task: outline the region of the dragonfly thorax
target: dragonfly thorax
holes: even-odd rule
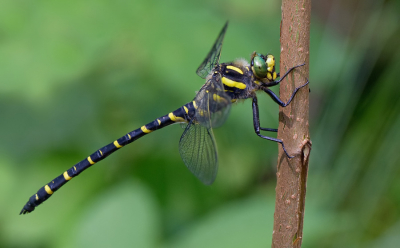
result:
[[[245,59],[241,58],[229,63],[222,63],[215,67],[213,73],[219,73],[221,76],[221,81],[224,87],[225,92],[229,95],[233,102],[239,99],[246,99],[252,97],[255,91],[260,90],[263,84],[271,82],[277,78],[277,74],[275,71],[275,59],[273,55],[268,54],[264,55],[254,52],[251,57],[251,63],[249,64]]]
[[[255,89],[253,72],[252,71],[249,63],[244,59],[238,59],[230,63],[222,63],[216,66],[213,73],[218,73],[221,77],[221,81],[223,85],[225,93],[230,97],[232,101],[239,99],[244,99],[249,98],[256,89]]]

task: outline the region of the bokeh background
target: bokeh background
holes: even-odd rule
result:
[[[271,243],[275,194],[275,177],[278,145],[261,139],[254,134],[250,100],[235,105],[226,124],[214,132],[218,143],[220,166],[218,177],[213,186],[204,186],[185,167],[179,156],[178,142],[183,129],[177,124],[151,134],[124,148],[82,174],[57,192],[54,196],[29,215],[19,216],[19,212],[30,196],[42,186],[102,146],[191,100],[204,81],[194,72],[205,57],[226,20],[230,21],[220,61],[230,61],[238,57],[248,58],[254,50],[279,56],[280,0],[182,1],[101,1],[95,0],[63,1],[22,1],[1,1],[0,15],[0,247],[269,247]],[[387,0],[313,1],[310,56],[310,128],[313,145],[308,180],[303,247],[399,247],[400,239],[400,48],[400,2]],[[262,127],[278,127],[278,107],[267,95],[259,94]]]

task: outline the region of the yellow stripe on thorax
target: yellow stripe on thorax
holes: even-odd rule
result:
[[[48,195],[49,193],[49,195],[53,194],[53,192],[48,185],[44,185],[46,186],[44,188]]]
[[[185,106],[183,106],[186,113],[187,115],[188,113],[188,108]]]
[[[213,94],[213,100],[217,102],[227,102],[227,100],[223,97],[220,96],[216,94]]]
[[[195,108],[196,110],[198,107],[195,101],[193,101],[193,105]]]
[[[229,87],[233,87],[241,89],[245,89],[246,87],[247,86],[243,83],[234,81],[225,77],[222,77],[222,83],[227,86]]]
[[[230,69],[235,71],[241,74],[243,74],[243,71],[237,67],[230,65],[225,67],[228,69]]]
[[[144,133],[149,133],[153,131],[151,130],[149,130],[145,127],[147,126],[142,126],[141,129]]]
[[[69,176],[66,170],[63,174],[63,175],[65,179],[66,181],[67,179],[67,181],[72,179],[73,178]]]

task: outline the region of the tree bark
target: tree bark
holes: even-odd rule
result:
[[[289,159],[286,155],[280,145],[277,166],[276,203],[275,208],[272,247],[276,248],[285,247],[301,247],[303,236],[303,222],[304,214],[309,155],[311,150],[311,143],[309,133],[309,88],[306,86],[298,91],[292,102],[286,107],[280,107],[279,120],[278,138],[284,141],[285,147],[290,155],[296,157]],[[280,98],[286,103],[295,89],[307,82],[309,71],[309,46],[310,28],[311,0],[282,0],[281,42],[280,71],[282,76],[290,67],[305,63],[304,66],[297,68],[284,79],[280,84]]]

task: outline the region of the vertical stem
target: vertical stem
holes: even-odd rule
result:
[[[309,89],[307,85],[299,91],[291,103],[285,108],[280,107],[279,120],[278,138],[283,141],[287,150],[290,155],[296,155],[293,159],[288,159],[280,145],[277,166],[276,204],[275,208],[272,247],[301,247],[303,235],[303,223],[305,204],[307,172],[308,168],[309,154],[311,150],[311,145],[309,133]],[[300,86],[306,83],[309,73],[309,44],[311,5],[311,0],[282,0],[281,42],[280,71],[282,76],[290,67],[305,63],[305,66],[298,68],[281,82],[280,87],[280,98],[286,102],[290,97],[295,88]]]

